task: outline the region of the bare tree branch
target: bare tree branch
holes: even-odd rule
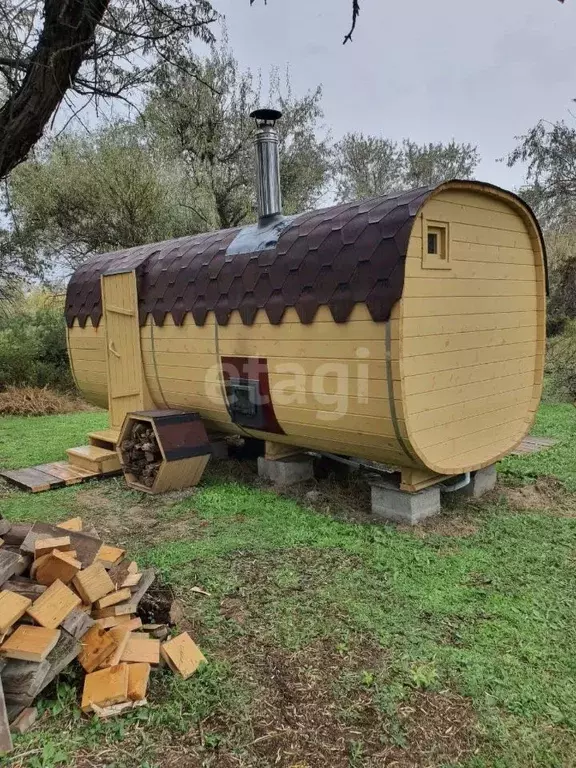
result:
[[[352,0],[352,21],[350,30],[344,38],[343,45],[352,40],[352,36],[356,28],[358,19],[360,12],[360,0]],[[251,7],[257,0],[250,0]],[[264,0],[264,5],[267,5],[267,0]],[[564,0],[560,0],[560,2],[564,2]]]
[[[360,7],[359,0],[352,0],[352,21],[350,30],[344,38],[343,43],[344,44],[352,41],[352,36],[356,28],[357,23],[360,12]]]

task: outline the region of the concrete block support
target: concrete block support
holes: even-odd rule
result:
[[[415,525],[427,518],[439,513],[441,508],[440,495],[440,488],[436,485],[414,493],[402,491],[388,483],[381,481],[374,481],[371,485],[372,512],[377,515],[389,521]]]
[[[270,460],[263,457],[258,457],[258,472],[259,476],[272,482],[278,486],[289,486],[297,483],[306,481],[314,478],[313,465],[313,458],[301,454],[293,457],[280,460]]]
[[[490,491],[496,486],[497,478],[496,465],[491,465],[487,467],[472,473],[470,483],[460,490],[455,492],[455,495],[460,495],[468,497],[477,498]]]

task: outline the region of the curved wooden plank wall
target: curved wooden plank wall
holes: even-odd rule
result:
[[[529,430],[541,395],[545,340],[545,264],[540,234],[530,214],[512,195],[459,182],[442,186],[427,201],[415,220],[407,254],[403,298],[395,304],[389,323],[373,322],[365,305],[356,305],[347,323],[335,324],[327,307],[321,307],[312,324],[302,325],[294,309],[287,310],[280,325],[271,325],[262,310],[251,327],[243,324],[236,311],[227,326],[217,326],[213,314],[199,327],[188,314],[180,327],[168,315],[160,328],[149,315],[140,330],[143,368],[147,385],[156,407],[198,409],[209,428],[408,467],[423,467],[441,474],[454,474],[487,466],[512,449]],[[219,358],[229,356],[266,358],[275,415],[285,434],[271,434],[240,428],[231,422],[224,398]],[[104,321],[96,329],[89,321],[83,329],[75,322],[69,330],[69,347],[75,379],[88,400],[105,408],[107,397]],[[427,233],[447,225],[448,263],[436,264],[427,255]]]

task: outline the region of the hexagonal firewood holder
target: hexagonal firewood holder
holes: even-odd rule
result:
[[[175,410],[161,410],[157,411],[140,411],[128,413],[124,420],[117,444],[117,451],[128,487],[154,494],[175,490],[179,490],[197,485],[201,478],[212,452],[207,433],[198,413]],[[142,435],[151,433],[147,430],[152,430],[156,443],[135,443]],[[143,461],[151,468],[146,478],[136,473]],[[147,451],[138,446],[144,445],[149,447]]]

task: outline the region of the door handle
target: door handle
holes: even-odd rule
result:
[[[118,358],[122,357],[121,356],[116,350],[115,346],[113,342],[110,342],[109,345],[109,351]]]

